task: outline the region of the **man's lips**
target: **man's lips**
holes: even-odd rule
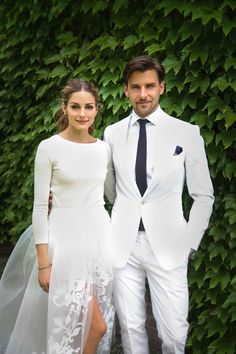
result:
[[[137,104],[146,104],[151,103],[151,101],[138,101]]]

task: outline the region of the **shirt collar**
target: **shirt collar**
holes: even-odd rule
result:
[[[161,111],[160,105],[158,105],[158,108],[148,116],[144,118],[146,119],[154,125],[157,125],[158,123],[158,116],[160,113],[160,109]],[[133,111],[132,112],[131,116],[131,120],[130,122],[132,126],[136,123],[138,119],[143,119],[141,118]]]

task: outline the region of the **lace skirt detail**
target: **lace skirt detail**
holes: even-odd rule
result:
[[[0,330],[0,353],[9,354],[82,354],[89,330],[92,310],[92,298],[95,296],[107,326],[107,333],[102,339],[97,350],[97,354],[106,354],[110,353],[114,315],[114,309],[112,299],[112,269],[106,249],[107,239],[109,232],[109,218],[103,208],[98,208],[85,212],[78,219],[78,212],[71,210],[53,210],[50,215],[49,228],[49,249],[52,265],[49,294],[43,292],[38,283],[37,259],[31,226],[21,237],[10,258],[3,275],[0,285],[0,315],[1,319]]]

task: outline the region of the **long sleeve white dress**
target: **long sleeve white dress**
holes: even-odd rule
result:
[[[91,317],[91,298],[95,295],[107,325],[107,332],[100,343],[97,353],[102,354],[109,354],[110,350],[114,313],[114,309],[112,301],[112,268],[108,253],[108,242],[110,223],[109,215],[104,207],[104,184],[109,168],[111,157],[109,147],[106,143],[100,140],[89,144],[75,143],[64,139],[59,135],[55,135],[41,142],[38,148],[35,161],[35,196],[33,214],[33,238],[31,227],[22,235],[12,254],[4,272],[0,285],[0,353],[9,354],[67,354],[82,353],[87,338]],[[39,286],[37,278],[37,260],[34,243],[39,244],[48,243],[50,259],[52,264],[49,294],[45,293]],[[53,194],[53,206],[48,216],[48,198],[50,189]]]

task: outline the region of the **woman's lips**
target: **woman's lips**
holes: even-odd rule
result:
[[[82,120],[77,120],[75,121],[81,124],[84,124],[89,122],[89,120],[84,120],[86,121]]]

